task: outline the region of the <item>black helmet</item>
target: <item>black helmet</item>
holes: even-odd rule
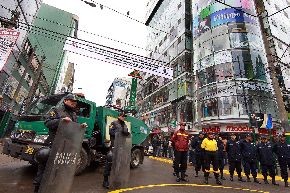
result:
[[[63,98],[66,100],[71,100],[76,101],[77,100],[75,96],[76,95],[70,94],[67,95]]]

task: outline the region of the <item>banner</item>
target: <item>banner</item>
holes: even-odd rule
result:
[[[3,67],[7,61],[8,58],[15,44],[17,39],[18,39],[20,32],[17,31],[12,29],[0,28],[0,69],[1,71]]]
[[[127,52],[104,46],[72,38],[67,38],[64,46],[64,50],[77,54],[90,58],[94,59],[113,64],[127,68],[137,70],[170,79],[174,78],[173,77],[173,69],[167,66],[167,63],[161,61]]]

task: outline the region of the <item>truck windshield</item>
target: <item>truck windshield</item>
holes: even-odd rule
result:
[[[54,95],[52,96],[46,97],[42,97],[34,101],[30,106],[27,112],[27,114],[38,115],[40,115],[47,114],[47,113],[52,107],[57,106],[57,105],[61,100],[64,96],[65,95]]]

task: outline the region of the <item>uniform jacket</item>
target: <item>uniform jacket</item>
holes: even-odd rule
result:
[[[234,141],[230,139],[230,140],[227,141],[226,147],[226,151],[228,154],[228,160],[231,161],[240,161],[242,160],[242,156],[241,152],[240,143],[239,141]]]
[[[275,144],[273,149],[279,160],[279,161],[283,159],[287,159],[290,160],[290,144],[288,144],[285,142],[283,143],[279,142]]]
[[[192,149],[194,149],[196,154],[201,154],[203,150],[202,151],[201,144],[203,140],[203,138],[201,138],[197,136],[198,137],[196,137],[192,140],[191,145]]]
[[[218,151],[217,149],[218,154],[217,155],[219,160],[222,160],[224,157],[223,151],[224,149],[224,145],[223,141],[218,139],[217,142]]]
[[[256,145],[252,142],[247,142],[246,140],[242,140],[241,142],[240,140],[240,145],[242,157],[243,160],[248,162],[257,161],[257,149]]]
[[[112,122],[109,127],[109,132],[112,145],[114,145],[115,134],[118,132],[123,132],[121,133],[127,136],[130,134],[126,125],[125,122],[118,119],[118,120]]]
[[[189,147],[188,142],[189,144],[189,134],[185,131],[184,131],[179,130],[175,132],[172,137],[171,140],[174,145],[175,150],[180,151],[188,151]]]
[[[269,142],[267,143],[259,143],[257,146],[257,150],[258,160],[260,161],[261,165],[273,165],[275,164],[275,160],[273,152],[273,145]]]
[[[206,138],[202,141],[201,148],[204,149],[206,151],[216,152],[218,150],[217,141],[214,139],[210,139]]]
[[[45,125],[49,130],[49,135],[45,142],[47,144],[51,144],[53,141],[55,137],[58,127],[59,124],[62,118],[68,117],[71,118],[72,121],[77,122],[77,116],[74,110],[66,107],[67,106],[63,105],[57,108],[52,108],[48,113],[45,121]]]

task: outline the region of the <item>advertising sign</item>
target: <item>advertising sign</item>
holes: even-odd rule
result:
[[[233,22],[241,23],[243,22],[255,24],[257,23],[257,19],[256,18],[245,13],[241,10],[230,8],[231,9],[227,9],[219,11],[211,15],[211,28],[213,28],[217,26]]]
[[[8,58],[15,44],[17,39],[19,36],[20,32],[17,31],[12,29],[0,28],[0,69],[1,71],[3,67],[7,61]]]

